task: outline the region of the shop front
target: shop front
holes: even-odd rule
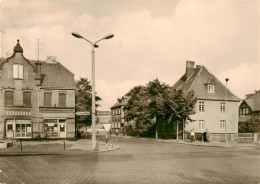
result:
[[[31,120],[27,119],[6,119],[6,138],[32,138],[32,125]]]
[[[64,119],[44,119],[44,132],[45,136],[47,136],[49,138],[66,138],[66,120]]]

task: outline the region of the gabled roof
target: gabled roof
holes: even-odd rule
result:
[[[193,74],[186,80],[186,74],[185,74],[174,84],[173,88],[179,90],[185,91],[189,91],[194,90],[195,94],[198,99],[215,100],[225,100],[226,98],[226,87],[212,74],[203,66],[197,66],[194,70]],[[227,90],[227,100],[232,101],[240,101],[240,99],[236,96],[229,90]],[[215,86],[214,89],[215,93],[211,93],[207,91],[207,84],[212,84]]]
[[[117,103],[114,104],[111,108],[111,109],[116,107],[120,107],[123,106],[128,102],[129,98],[125,97],[122,97],[122,99],[118,99]]]
[[[244,100],[249,106],[250,107],[252,111],[260,111],[260,91],[256,91],[255,93],[249,96],[245,99]]]

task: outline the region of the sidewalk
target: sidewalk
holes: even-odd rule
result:
[[[73,141],[61,140],[53,141],[49,141],[45,142],[45,141],[40,142],[32,141],[22,141],[22,147],[19,141],[15,142],[13,146],[8,148],[2,149],[0,149],[0,156],[16,156],[23,155],[27,156],[34,155],[54,155],[75,154],[96,153],[100,152],[111,151],[117,149],[121,148],[120,147],[119,145],[112,144],[108,144],[108,145],[107,149],[105,143],[101,142],[98,142],[98,147],[97,145],[98,150],[94,151],[93,151],[92,147],[92,143],[90,139],[79,139],[81,140]]]
[[[247,149],[259,147],[260,149],[260,144],[254,143],[245,143],[229,142],[228,141],[227,146],[225,142],[212,141],[208,142],[196,141],[192,143],[188,140],[178,140],[178,143],[176,139],[161,139],[149,138],[142,137],[136,138],[138,137],[126,136],[120,135],[117,137],[128,138],[144,140],[153,141],[167,142],[171,143],[182,144],[198,146],[216,147],[231,148],[236,148]],[[114,134],[113,136],[115,136]]]

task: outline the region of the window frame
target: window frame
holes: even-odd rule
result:
[[[52,105],[52,93],[50,92],[45,92],[44,95],[44,107],[51,107]],[[47,100],[46,96],[49,95],[50,95],[49,102],[49,104],[45,103],[47,102],[46,98]]]
[[[209,84],[208,87],[208,92],[210,93],[214,93],[215,91],[215,86],[211,84]]]
[[[59,107],[66,107],[66,95],[67,97],[66,93],[62,92],[60,93],[59,94]],[[64,97],[64,103],[61,98],[63,95]]]
[[[21,64],[16,63],[14,64],[13,65],[13,79],[24,79],[24,66]]]
[[[4,96],[5,100],[5,106],[13,106],[14,104],[14,91],[13,91],[7,90],[9,91],[5,91],[5,98]],[[11,99],[10,101],[12,102],[7,104],[8,100],[7,101],[6,94],[8,93],[12,94]]]
[[[221,102],[220,109],[221,112],[226,112],[226,103],[225,102]]]
[[[199,130],[205,130],[205,120],[199,120]]]
[[[199,112],[205,112],[205,101],[199,101]]]
[[[31,107],[32,105],[32,104],[31,101],[32,103],[31,96],[32,94],[32,93],[28,91],[24,91],[26,92],[23,92],[23,106],[27,107]],[[25,94],[31,94],[29,96],[30,98],[28,98],[29,101],[28,102],[30,103],[26,104],[25,101],[26,99]]]
[[[220,120],[220,129],[221,131],[225,131],[226,129],[226,121],[224,120]]]

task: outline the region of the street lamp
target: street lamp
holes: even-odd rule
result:
[[[110,39],[110,38],[114,37],[114,34],[109,34],[104,37],[101,39],[93,43],[85,38],[79,34],[75,32],[71,33],[74,37],[83,39],[90,43],[92,47],[92,80],[92,147],[94,151],[96,147],[96,131],[95,114],[95,49],[93,49],[98,47],[97,43],[102,40],[106,39]]]
[[[226,118],[227,114],[226,116],[227,112],[227,83],[229,80],[229,78],[227,78],[225,79],[226,83],[226,87],[225,102],[225,142],[227,147],[227,137],[226,133],[227,125],[226,127],[227,123],[227,116]]]

